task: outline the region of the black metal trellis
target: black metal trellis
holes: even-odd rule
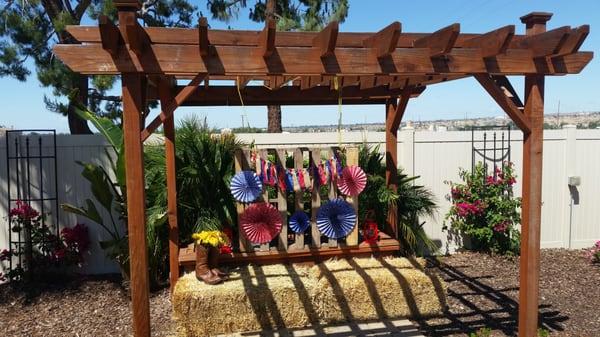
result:
[[[509,124],[504,126],[472,126],[471,130],[472,134],[472,167],[471,172],[474,174],[476,163],[480,161],[482,162],[485,170],[487,171],[490,163],[492,165],[494,178],[496,177],[496,167],[502,168],[502,163],[506,161],[511,162],[511,128]],[[476,139],[476,131],[484,131],[481,139]],[[488,133],[491,133],[491,137],[488,137]],[[479,156],[480,160],[476,160]]]
[[[59,227],[57,165],[57,154],[56,131],[48,129],[31,129],[27,130],[7,130],[5,135],[6,145],[7,187],[7,212],[16,206],[17,200],[26,203],[38,210],[42,216],[41,221],[41,226],[47,226],[58,236],[60,231]],[[9,261],[9,268],[11,272],[16,268],[23,268],[24,262],[23,251],[31,238],[24,227],[18,231],[13,231],[9,216],[8,223],[9,248],[14,252],[18,252]],[[54,191],[53,196],[47,191],[53,187]],[[53,170],[53,175],[50,174],[49,170]]]

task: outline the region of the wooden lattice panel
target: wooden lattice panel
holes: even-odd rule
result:
[[[314,249],[326,249],[358,246],[358,219],[353,230],[347,237],[340,240],[329,239],[322,235],[317,227],[316,218],[318,210],[325,199],[320,193],[321,189],[311,182],[312,188],[308,190],[311,196],[309,209],[305,209],[305,203],[310,202],[304,198],[305,190],[290,192],[285,192],[278,188],[274,188],[276,196],[270,199],[269,190],[266,186],[257,202],[267,202],[273,205],[279,210],[282,221],[282,229],[276,240],[270,243],[258,244],[252,244],[238,229],[239,252],[264,252],[271,251],[290,252]],[[304,148],[291,148],[286,149],[280,148],[263,148],[256,151],[259,157],[266,160],[270,153],[274,159],[273,164],[280,165],[286,169],[309,169],[311,165],[321,163],[323,158],[331,158],[338,149],[334,147],[328,148],[317,147],[308,149]],[[288,222],[288,210],[293,211],[302,210],[310,214],[310,228],[304,233],[298,234],[290,232]],[[235,160],[235,171],[250,170],[255,171],[251,159],[251,152],[245,149],[236,151]],[[346,165],[358,165],[358,148],[348,148],[345,150],[346,156]],[[338,192],[334,182],[331,178],[328,182],[328,194],[326,198],[330,200],[341,196]],[[347,201],[351,203],[358,215],[358,198],[344,197]],[[237,202],[237,209],[238,221],[247,204]],[[286,165],[286,158],[289,153],[293,159],[293,166]],[[293,201],[288,200],[289,194],[293,196]],[[309,165],[305,166],[305,160],[308,160]],[[293,202],[293,205],[288,205],[288,202]]]

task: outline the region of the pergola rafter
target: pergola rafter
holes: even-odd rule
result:
[[[138,336],[150,336],[143,158],[142,153],[143,140],[164,124],[169,226],[171,287],[179,278],[174,129],[173,114],[177,107],[185,105],[280,105],[339,104],[340,100],[348,104],[386,104],[386,181],[389,186],[396,187],[397,151],[397,132],[405,110],[411,98],[419,96],[427,86],[473,76],[524,133],[522,230],[519,317],[519,337],[535,336],[538,322],[539,239],[540,231],[543,106],[544,76],[579,73],[592,59],[593,52],[578,51],[589,33],[589,25],[572,28],[565,26],[546,32],[546,23],[552,15],[548,13],[532,13],[521,18],[527,30],[525,35],[515,34],[515,27],[511,25],[481,34],[462,34],[458,23],[431,33],[404,33],[398,21],[374,33],[339,33],[339,23],[331,22],[321,32],[277,32],[274,19],[267,20],[264,29],[257,31],[211,30],[205,17],[200,18],[197,29],[142,27],[135,18],[141,4],[136,0],[115,0],[120,24],[116,25],[102,15],[97,27],[69,26],[65,29],[77,43],[55,45],[54,52],[71,70],[84,74],[120,74],[122,80],[124,145],[126,157],[127,201],[134,333]],[[161,112],[147,125],[143,125],[146,100],[160,100]],[[525,77],[525,94],[522,101],[508,79],[509,74]],[[388,217],[388,227],[396,234],[396,218],[393,208]],[[191,80],[186,86],[177,85],[177,79]],[[229,80],[234,85],[214,85],[221,80]],[[250,81],[263,81],[261,86],[250,85]]]

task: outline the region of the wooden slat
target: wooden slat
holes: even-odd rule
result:
[[[374,54],[377,58],[388,57],[396,48],[401,32],[401,24],[396,21],[381,30],[368,38],[363,42],[363,46],[367,48],[371,48]]]
[[[113,56],[117,56],[120,48],[123,43],[123,38],[122,40],[121,34],[118,28],[108,17],[104,15],[99,15],[99,28],[102,41],[102,47]]]
[[[436,57],[441,56],[447,54],[451,51],[455,44],[458,36],[460,32],[460,24],[456,23],[441,29],[427,36],[422,38],[415,41],[413,45],[416,48],[429,48],[429,57]]]
[[[297,171],[303,169],[304,165],[303,151],[300,148],[296,148],[293,153],[294,163],[294,167]],[[299,250],[307,248],[304,243],[305,234],[303,233],[293,235],[295,236],[295,241],[292,247],[290,247],[292,251],[295,250]],[[295,192],[295,200],[294,207],[295,211],[304,211],[304,205],[303,201],[304,191]]]
[[[337,199],[338,195],[337,186],[333,177],[330,177],[329,182],[328,196],[329,200]],[[338,245],[338,240],[330,238],[328,238],[327,247],[331,248],[333,247],[337,247]],[[333,157],[336,149],[338,149],[334,147],[332,147],[327,150],[327,159],[329,159]]]
[[[520,109],[515,104],[511,98],[507,97],[500,87],[496,84],[490,76],[485,74],[476,74],[475,78],[505,112],[525,134],[529,133],[531,131],[530,122]]]
[[[278,208],[282,222],[282,226],[281,231],[279,235],[278,245],[278,249],[282,251],[287,251],[288,247],[288,229],[287,206],[287,193],[280,190],[282,189],[278,189],[277,194],[277,202]],[[286,169],[286,154],[285,150],[281,149],[277,149],[275,152],[276,157],[276,161]]]
[[[260,201],[262,202],[269,203],[269,195],[268,190],[266,186],[264,186]],[[269,151],[266,149],[263,149],[259,150],[260,159],[261,158],[265,159],[263,160],[268,160],[268,155]],[[269,251],[270,249],[270,243],[269,242],[260,244],[260,246],[259,250],[262,251]],[[249,158],[249,153],[248,151],[244,151],[244,154],[246,157],[247,162]]]
[[[200,17],[199,19],[198,32],[198,41],[199,41],[198,45],[200,54],[202,57],[207,56],[208,57],[210,44],[208,34],[208,25],[207,18],[205,17]]]
[[[312,240],[311,244],[311,248],[321,248],[321,239],[320,241],[321,234],[316,224],[316,218],[318,210],[321,205],[321,200],[319,192],[319,185],[313,182],[313,189],[311,195],[311,236]],[[312,163],[317,167],[321,162],[321,148],[312,148],[310,151],[311,159]]]
[[[235,151],[234,158],[234,168],[236,173],[240,172],[243,170],[248,169],[246,160],[244,155],[243,150],[239,149]],[[239,248],[240,252],[249,252],[254,251],[253,245],[247,240],[245,236],[241,231],[238,225],[238,234]],[[245,209],[244,203],[236,202],[236,208],[238,223],[239,225],[239,220]]]
[[[358,244],[359,221],[358,216],[359,212],[358,207],[358,197],[347,196],[346,201],[352,204],[355,211],[357,215],[356,223],[354,228],[346,238],[345,244],[348,246],[357,246]],[[346,166],[359,165],[359,155],[358,148],[354,147],[350,147],[346,149]]]
[[[276,23],[274,19],[266,19],[265,26],[259,37],[258,42],[259,52],[262,57],[267,58],[273,54],[275,50]]]
[[[510,49],[492,59],[482,59],[480,49],[455,48],[442,59],[429,59],[431,51],[427,48],[413,48],[397,49],[380,63],[367,49],[349,48],[336,48],[336,60],[322,59],[316,56],[311,48],[278,48],[277,56],[266,60],[256,54],[252,47],[216,47],[215,55],[210,55],[202,59],[197,46],[173,45],[152,45],[152,51],[138,58],[136,54],[123,48],[115,59],[99,45],[58,45],[54,46],[54,52],[71,70],[85,74],[117,74],[121,72],[144,72],[148,74],[193,75],[200,73],[208,73],[212,75],[244,75],[263,76],[269,74],[292,75],[320,75],[324,74],[351,75],[369,75],[378,74],[395,75],[444,73],[451,74],[483,73],[513,75],[530,73],[551,74],[578,73],[594,57],[592,52],[580,52],[547,60],[542,58],[534,59],[528,50]]]
[[[322,30],[314,37],[313,41],[313,45],[318,51],[318,55],[321,57],[327,57],[333,55],[336,45],[339,28],[337,21],[332,21]]]
[[[567,37],[571,32],[571,28],[568,26],[564,26],[543,33],[532,35],[527,38],[522,40],[515,44],[511,44],[511,47],[517,47],[526,49],[531,51],[533,57],[540,57],[549,56],[557,53],[561,50],[562,44],[566,41]]]
[[[160,112],[158,116],[154,118],[148,126],[142,131],[141,136],[142,141],[146,140],[163,122],[172,116],[175,109],[181,105],[193,91],[197,89],[198,85],[206,78],[206,74],[197,74],[197,76],[184,88],[179,92],[177,94],[171,102]]]
[[[462,46],[464,48],[479,48],[481,51],[482,57],[492,57],[505,52],[513,38],[515,33],[515,25],[509,25],[471,39],[464,42]]]
[[[199,45],[199,40],[197,29],[184,28],[146,27],[145,28],[153,44],[186,45]],[[212,45],[219,46],[257,46],[257,41],[260,31],[237,30],[226,30],[210,29],[207,34]],[[312,47],[314,39],[318,32],[295,31],[293,32],[278,32],[275,41],[276,47]],[[79,43],[100,43],[100,35],[97,26],[68,25],[66,29]],[[364,40],[368,39],[377,33],[369,32],[339,32],[337,42],[337,48],[362,48]],[[409,48],[413,46],[414,41],[430,35],[430,33],[403,32],[398,41],[396,48]],[[477,37],[483,34],[467,34],[463,33],[458,36],[455,47],[459,48],[463,47],[463,42]],[[524,39],[526,35],[515,35],[513,41],[518,41]]]

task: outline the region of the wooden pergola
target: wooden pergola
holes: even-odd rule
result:
[[[171,285],[176,282],[180,272],[176,197],[174,131],[173,113],[178,106],[247,105],[307,105],[338,104],[340,97],[346,104],[386,104],[386,142],[387,184],[396,187],[397,149],[397,132],[409,99],[418,96],[429,85],[473,76],[524,133],[523,156],[523,188],[519,310],[519,337],[535,336],[538,325],[538,295],[542,185],[542,142],[544,106],[544,77],[579,73],[592,59],[594,53],[578,51],[589,32],[589,25],[573,28],[566,26],[547,31],[546,24],[553,14],[536,12],[520,17],[526,28],[526,35],[517,35],[512,24],[484,34],[462,34],[458,23],[431,33],[405,33],[397,21],[375,33],[339,33],[337,22],[332,22],[319,32],[277,32],[275,22],[269,19],[262,31],[210,30],[205,18],[200,19],[198,29],[142,27],[135,16],[141,5],[137,0],[117,0],[119,26],[102,16],[97,27],[70,26],[66,29],[78,43],[55,45],[54,52],[71,70],[88,75],[104,74],[121,75],[122,84],[124,140],[126,157],[127,203],[134,336],[150,336],[148,264],[145,228],[143,141],[160,126],[164,127],[167,176]],[[162,112],[146,124],[145,107],[147,101],[159,99]],[[522,75],[526,81],[523,101],[507,79],[507,75]],[[211,80],[234,80],[235,86],[209,85]],[[388,221],[392,230],[396,230],[395,213],[392,209]],[[262,80],[265,86],[250,86],[248,82]],[[186,86],[178,85],[176,80],[190,80]],[[243,97],[243,103],[238,94],[238,87]]]

